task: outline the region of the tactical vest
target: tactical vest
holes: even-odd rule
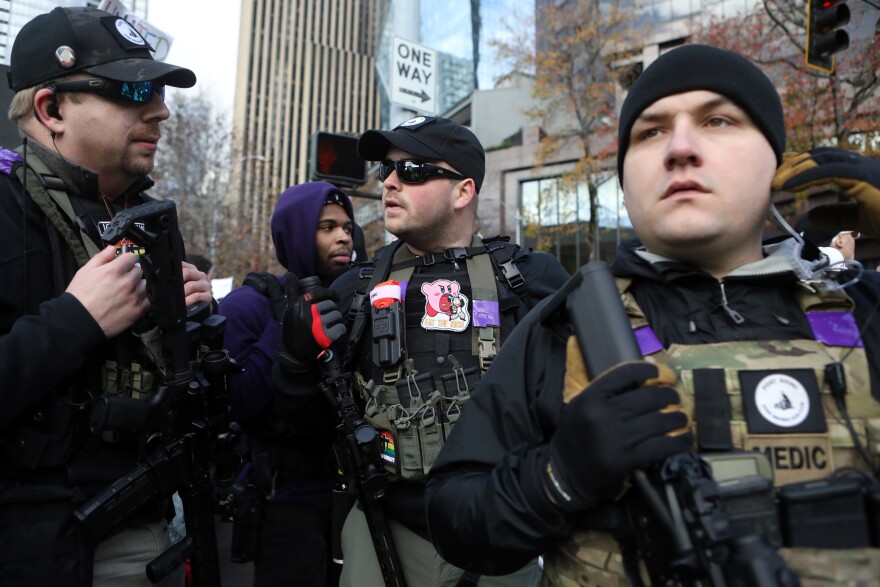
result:
[[[19,418],[19,424],[11,426],[3,437],[2,450],[7,463],[14,467],[32,470],[68,464],[73,449],[87,442],[89,434],[89,410],[78,410],[75,406],[84,406],[103,393],[143,399],[147,399],[155,392],[157,381],[152,370],[141,366],[149,363],[144,358],[144,348],[155,348],[159,345],[157,328],[135,335],[126,345],[113,345],[114,356],[104,361],[100,368],[99,383],[100,391],[79,388],[90,386],[90,382],[79,382],[48,397],[28,414]],[[58,231],[80,267],[101,250],[88,234],[74,210],[65,184],[36,155],[13,165],[12,171],[24,190]],[[127,434],[123,431],[101,431],[104,441],[114,441]],[[63,275],[60,265],[53,271],[57,275]]]
[[[667,350],[661,346],[629,288],[630,280],[618,279],[618,287],[640,347],[647,360],[666,364],[677,372],[682,405],[694,424],[698,452],[751,450],[763,452],[774,467],[774,485],[824,478],[844,467],[867,469],[840,414],[835,410],[824,368],[829,363],[842,363],[847,383],[846,401],[853,426],[874,465],[880,462],[880,404],[872,397],[867,359],[852,312],[855,303],[842,292],[831,292],[802,281],[795,295],[813,330],[815,339],[742,341],[697,345],[672,345]],[[590,529],[579,529],[545,557],[544,585],[628,585],[618,544],[611,536]],[[779,553],[802,579],[837,581],[876,581],[880,574],[880,548],[844,550],[782,548]],[[564,391],[566,403],[581,391],[582,387]],[[570,344],[567,369],[577,362],[570,359],[577,346]]]
[[[352,356],[372,341],[366,335],[362,346],[360,334],[367,321],[366,295],[379,283],[389,279],[400,282],[404,295],[402,328],[404,359],[392,368],[381,370],[375,362],[362,361],[355,374],[356,386],[365,404],[365,417],[380,433],[383,439],[382,461],[393,479],[423,482],[482,374],[491,364],[505,336],[512,330],[523,280],[513,260],[519,248],[499,237],[481,240],[474,236],[470,247],[416,257],[400,241],[377,254],[376,269],[361,270],[361,285],[351,307],[352,331],[348,355]],[[416,265],[424,269],[414,273]],[[371,352],[361,354],[372,359]]]

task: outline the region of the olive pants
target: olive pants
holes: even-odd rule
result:
[[[111,536],[99,544],[95,550],[93,587],[112,587],[116,586],[137,587],[149,587],[154,585],[146,576],[146,565],[152,560],[171,546],[167,522],[163,520],[158,522],[139,524],[128,528]],[[173,571],[158,584],[162,587],[184,587],[184,568],[182,564],[177,570]]]
[[[393,519],[388,521],[402,567],[407,587],[454,587],[465,572],[442,559],[431,543]],[[342,547],[344,559],[339,587],[354,587],[373,586],[380,587],[384,584],[377,558],[364,513],[359,507],[352,507],[342,529]],[[536,559],[515,573],[498,577],[481,576],[478,585],[488,587],[535,587],[540,577],[540,571]]]

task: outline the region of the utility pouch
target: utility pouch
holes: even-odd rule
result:
[[[467,369],[457,369],[441,376],[441,397],[439,418],[442,426],[444,440],[448,438],[455,424],[460,416],[462,407],[470,398],[471,391],[476,387],[481,377],[481,371],[477,366]]]
[[[437,413],[440,395],[436,388],[436,381],[433,373],[421,373],[407,376],[395,383],[398,399],[406,415],[392,421],[393,432],[396,436],[396,448],[400,475],[405,481],[424,481],[443,444],[443,436],[441,423]]]
[[[776,507],[772,480],[758,475],[749,476],[718,482],[720,494],[732,534],[737,537],[760,535],[773,547],[778,548],[782,546],[782,541]]]
[[[732,534],[737,537],[756,535],[762,536],[768,543],[777,548],[783,546],[773,484],[773,471],[771,463],[764,454],[754,451],[700,454],[700,457],[711,466],[713,477],[718,485],[719,492]]]
[[[861,548],[870,546],[869,522],[865,496],[865,481],[852,475],[784,485],[777,490],[785,546],[798,547],[842,549]]]
[[[422,474],[422,464],[421,453],[419,443],[419,432],[417,426],[410,419],[401,421],[394,425],[394,431],[396,439],[395,443],[397,459],[397,467],[395,472],[399,474],[404,480],[414,480],[420,478]]]
[[[432,396],[436,388],[436,383],[433,373],[428,372],[413,375],[409,375],[397,381],[395,385],[400,404],[412,415],[426,403]]]
[[[233,490],[233,501],[235,505],[235,516],[233,520],[233,528],[230,547],[230,560],[235,563],[245,563],[253,561],[259,545],[259,540],[265,508],[265,496],[252,485],[248,485],[240,492]]]

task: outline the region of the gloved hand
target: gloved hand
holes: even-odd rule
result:
[[[549,444],[545,462],[546,488],[558,506],[565,510],[575,512],[595,506],[599,500],[615,498],[622,489],[624,480],[631,472],[661,461],[671,455],[691,449],[693,438],[687,427],[688,419],[685,413],[677,409],[680,399],[677,392],[670,387],[675,381],[675,375],[666,367],[643,361],[623,363],[605,372],[592,382],[564,408],[557,430]]]
[[[306,372],[314,369],[318,355],[347,332],[341,314],[335,302],[336,294],[327,288],[316,287],[304,293],[295,275],[290,273],[285,276],[285,288],[288,304],[282,320],[282,350],[278,355],[279,363],[288,370],[295,372]]]
[[[853,201],[823,205],[810,210],[808,216],[811,224],[817,227],[835,230],[853,230],[874,236],[880,236],[880,160],[863,156],[856,153],[828,147],[820,147],[801,154],[786,153],[782,164],[777,171],[772,183],[772,189],[791,192],[802,191],[810,187],[828,184],[839,186],[843,195],[850,197]]]

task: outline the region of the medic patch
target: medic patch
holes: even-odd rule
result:
[[[439,330],[461,332],[468,328],[470,321],[467,297],[461,293],[461,288],[458,282],[445,279],[442,279],[422,284],[421,291],[426,297],[426,304],[425,313],[422,318],[421,325],[425,330]]]
[[[815,374],[812,369],[792,369],[781,371],[742,371],[740,375],[744,413],[749,432],[753,434],[769,434],[814,433],[826,432],[827,428]]]
[[[830,437],[826,434],[796,434],[794,435],[747,435],[744,439],[743,449],[763,453],[771,463],[774,473],[775,485],[779,486],[789,483],[820,479],[829,476],[835,469]]]

